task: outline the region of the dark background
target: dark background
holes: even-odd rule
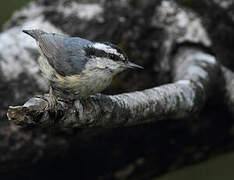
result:
[[[117,145],[112,147],[106,147],[107,148],[116,148],[116,155],[114,159],[111,155],[109,155],[114,161],[118,161],[118,154],[122,154],[117,151],[124,151],[129,153],[129,157],[118,164],[120,170],[114,174],[116,178],[123,177],[125,176],[122,174],[130,174],[132,173],[138,176],[143,176],[141,179],[145,179],[143,175],[144,169],[149,173],[151,172],[149,169],[152,169],[152,175],[156,174],[160,174],[163,172],[157,173],[156,169],[151,165],[155,162],[161,161],[165,166],[171,161],[170,156],[171,150],[173,154],[176,148],[180,152],[188,151],[186,159],[194,158],[194,162],[200,162],[199,164],[191,165],[180,170],[174,171],[159,178],[153,178],[151,179],[172,180],[178,179],[205,180],[220,180],[218,179],[230,180],[234,179],[234,153],[229,150],[225,151],[226,140],[227,142],[229,137],[222,136],[221,138],[217,129],[225,132],[232,123],[229,121],[230,117],[222,116],[219,113],[220,119],[226,119],[222,122],[214,122],[215,126],[206,128],[196,136],[189,132],[191,124],[186,122],[179,122],[169,121],[165,124],[161,123],[150,125],[145,125],[140,127],[121,129],[106,130],[106,132],[97,137],[90,137],[90,139],[97,138],[95,142],[104,144],[108,141],[112,142],[116,141]],[[97,158],[98,162],[91,162],[93,157],[95,160],[95,155],[86,160],[85,162],[83,158],[79,163],[79,156],[74,162],[70,156],[70,159],[66,159],[64,162],[68,164],[67,169],[62,169],[65,167],[60,165],[54,166],[57,163],[52,163],[45,167],[38,165],[37,170],[28,168],[28,173],[16,172],[16,175],[11,175],[18,178],[29,179],[38,175],[39,179],[42,173],[42,177],[46,177],[46,173],[49,173],[54,167],[53,173],[48,175],[49,178],[66,178],[68,174],[75,174],[76,168],[84,169],[84,175],[97,171],[103,171],[97,167],[99,163],[111,162],[101,156]],[[197,161],[195,157],[190,157],[190,151],[193,152],[193,149],[180,149],[181,144],[183,148],[185,144],[190,144],[190,139],[196,142],[196,137],[199,142],[201,136],[207,137],[208,141],[213,138],[215,142],[211,143],[214,147],[223,144],[224,148],[223,152],[218,155],[212,156],[212,154],[208,156],[199,154],[197,154]],[[0,10],[1,14],[0,19],[0,26],[9,18],[13,12],[26,4],[29,0],[5,0],[0,2]],[[158,141],[158,146],[165,147],[159,150],[165,149],[169,150],[165,152],[157,152],[153,145],[154,141]],[[88,143],[84,142],[80,142],[81,145],[78,148],[90,150],[91,153],[94,149],[90,149]],[[175,136],[178,141],[175,146],[168,142],[167,142],[170,137],[174,137]],[[159,153],[165,155],[160,158],[151,159],[151,153]],[[213,137],[208,138],[205,130],[210,130],[214,131],[217,130],[217,132],[212,135]],[[195,143],[199,147],[204,148],[207,143],[205,137],[204,141]],[[149,132],[146,138],[138,140],[138,136],[145,133],[148,128]],[[165,129],[163,134],[151,131],[156,127],[158,129]],[[127,141],[126,136],[129,136],[130,141],[135,141],[135,144],[126,145]],[[96,164],[97,169],[89,169],[89,162]],[[132,152],[134,148],[142,149],[138,151],[139,154],[133,154],[137,152]],[[211,112],[211,116],[217,116],[217,112]],[[125,140],[126,142],[119,143],[119,139]],[[144,154],[144,148],[147,148],[148,152]],[[226,112],[225,107],[219,111]],[[209,110],[213,109],[209,107],[203,111]],[[146,160],[140,158],[141,156],[145,156]],[[138,172],[138,163],[141,167]],[[103,149],[98,149],[95,151],[103,151]],[[109,172],[109,168],[103,170]],[[75,149],[78,147],[72,147],[71,150]],[[186,164],[186,162],[178,162],[179,163]],[[215,105],[216,101],[211,101]],[[105,145],[100,147],[105,149]],[[107,137],[108,133],[112,136]],[[108,156],[108,154],[104,154],[103,156]],[[136,161],[132,160],[138,157]],[[112,135],[116,133],[116,137]],[[187,139],[179,137],[187,137]],[[122,165],[126,163],[126,167]],[[210,152],[208,148],[207,153]],[[7,173],[6,177],[10,175]]]

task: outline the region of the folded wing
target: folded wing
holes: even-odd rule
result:
[[[87,40],[81,38],[75,37],[67,37],[62,35],[47,33],[41,35],[38,39],[39,45],[42,52],[47,59],[49,63],[56,71],[58,73],[63,76],[69,76],[73,75],[78,74],[81,72],[85,65],[87,61],[84,49],[91,44],[91,42]]]

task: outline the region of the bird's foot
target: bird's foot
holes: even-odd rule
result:
[[[58,107],[59,105],[58,100],[54,94],[52,89],[50,86],[49,97],[49,105],[50,113],[54,120],[56,120],[58,118],[59,114],[59,107]]]

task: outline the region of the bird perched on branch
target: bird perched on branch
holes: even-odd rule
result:
[[[38,45],[42,56],[39,59],[40,68],[44,76],[48,81],[50,85],[50,95],[55,99],[60,98],[66,100],[73,100],[79,98],[86,98],[87,96],[95,94],[102,91],[110,84],[113,77],[120,72],[128,68],[142,68],[142,67],[128,61],[126,54],[119,48],[115,45],[108,43],[104,43],[92,42],[88,40],[77,37],[69,37],[53,33],[48,33],[38,29],[34,30],[24,30],[22,31],[35,39]]]

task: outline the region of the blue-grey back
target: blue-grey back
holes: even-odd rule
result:
[[[64,76],[68,76],[80,73],[84,67],[87,61],[86,57],[85,56],[85,51],[84,49],[92,44],[93,43],[89,41],[81,38],[75,37],[67,37],[62,35],[49,33],[45,33],[39,38],[38,39],[41,50],[48,60],[50,65],[60,74]]]
[[[81,72],[87,61],[86,55],[86,51],[85,50],[87,47],[91,46],[92,42],[89,41],[78,37],[71,37],[69,38],[65,38],[64,41],[64,60],[65,58],[72,67],[73,67],[76,73],[79,72]]]

